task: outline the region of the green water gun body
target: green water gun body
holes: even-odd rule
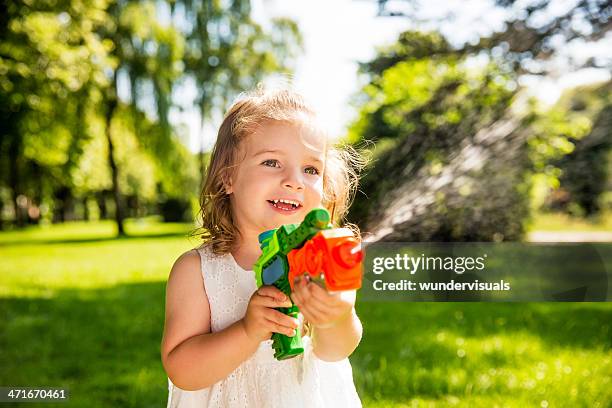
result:
[[[303,222],[299,224],[286,224],[275,230],[269,230],[259,235],[259,241],[261,246],[262,254],[253,267],[258,287],[265,285],[273,285],[289,297],[291,293],[291,283],[288,279],[289,263],[287,256],[289,252],[302,246],[320,231],[332,228],[329,213],[324,209],[315,209],[307,214]],[[275,351],[274,357],[279,360],[289,359],[303,353],[302,336],[298,327],[295,335],[291,337],[275,332],[272,337],[273,342],[272,346]],[[298,317],[298,307],[293,305],[288,308],[276,308],[281,312],[294,318]]]

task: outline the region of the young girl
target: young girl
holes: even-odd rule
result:
[[[352,407],[361,405],[353,383],[351,367],[347,358],[361,341],[362,327],[354,309],[355,291],[330,293],[306,278],[298,282],[291,296],[303,316],[303,322],[280,313],[274,308],[291,306],[291,302],[281,291],[269,285],[257,289],[252,266],[260,254],[258,234],[287,223],[299,223],[310,210],[319,207],[327,208],[336,222],[345,214],[357,180],[350,164],[350,154],[330,147],[313,111],[298,94],[288,90],[267,91],[259,87],[255,92],[243,96],[230,108],[218,132],[201,198],[204,245],[182,255],[173,266],[167,285],[165,326],[161,352],[163,365],[169,377],[169,407]],[[292,359],[279,361],[274,358],[270,338],[273,332],[291,335],[303,324],[304,354]]]

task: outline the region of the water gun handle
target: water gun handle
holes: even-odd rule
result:
[[[295,335],[291,337],[280,333],[273,333],[272,338],[273,341],[272,346],[275,352],[274,357],[278,360],[283,360],[291,358],[303,353],[304,351],[302,340],[301,332],[300,328],[298,328]],[[297,305],[293,305],[289,308],[276,308],[281,312],[297,320],[299,311]]]

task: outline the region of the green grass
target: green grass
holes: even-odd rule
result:
[[[167,395],[167,384],[159,356],[163,315],[165,282],[174,259],[196,243],[184,237],[190,229],[190,225],[128,224],[127,231],[140,236],[115,240],[113,223],[71,223],[52,227],[0,234],[0,358],[0,384],[15,386],[62,386],[70,388],[70,403],[61,406],[88,407],[132,406],[136,407],[163,406]]]
[[[166,378],[159,358],[159,347],[162,329],[165,282],[174,258],[197,243],[185,237],[191,226],[178,224],[130,223],[127,231],[139,236],[114,240],[113,223],[75,224],[0,233],[0,386],[62,386],[70,388],[70,402],[60,406],[89,407],[164,407],[167,396]],[[365,328],[363,341],[351,359],[356,385],[365,406],[444,407],[544,406],[605,407],[612,401],[612,305],[607,303],[591,304],[363,303],[357,305]]]
[[[588,219],[577,217],[573,217],[567,214],[561,213],[540,213],[535,215],[531,224],[528,229],[531,231],[568,231],[591,232],[608,232],[612,231],[612,212],[608,211],[598,216]]]
[[[608,304],[509,304],[441,303],[367,304],[362,302],[357,309],[364,322],[364,338],[352,362],[356,382],[366,406],[504,407],[541,406],[542,402],[549,407],[567,406],[578,407],[608,407],[612,401],[612,357],[609,350],[612,345],[612,307]]]

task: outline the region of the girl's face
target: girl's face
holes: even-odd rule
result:
[[[237,158],[242,159],[235,170],[226,189],[229,194],[234,221],[241,232],[251,231],[258,234],[286,223],[299,223],[310,210],[322,206],[323,186],[323,175],[325,160],[325,137],[319,132],[305,125],[271,121],[264,124],[254,133],[242,140]]]

